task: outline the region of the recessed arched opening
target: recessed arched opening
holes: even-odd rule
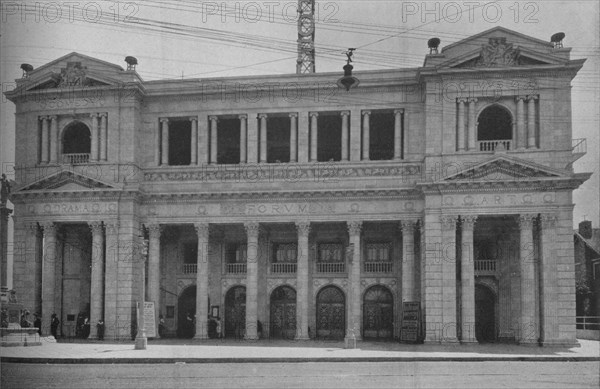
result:
[[[194,320],[196,308],[196,286],[193,285],[186,288],[179,297],[178,302],[178,313],[177,332],[177,336],[181,338],[192,338],[195,334],[195,329]]]
[[[393,337],[393,295],[387,287],[380,285],[376,285],[369,288],[365,293],[363,299],[363,337],[374,339],[388,339]]]
[[[317,315],[317,337],[321,338],[340,339],[344,338],[345,332],[345,297],[342,291],[337,286],[327,286],[319,291],[316,301]]]
[[[228,290],[225,297],[225,337],[242,339],[245,335],[246,319],[245,315],[246,313],[246,288],[243,286],[235,286]]]
[[[486,343],[495,342],[497,338],[496,307],[496,296],[490,288],[481,284],[475,284],[475,332],[476,338],[479,343]]]
[[[296,331],[296,291],[292,288],[288,286],[280,286],[273,291],[270,298],[270,337],[275,338],[294,339]]]
[[[512,117],[510,112],[505,108],[499,105],[491,105],[483,110],[478,117],[477,134],[477,139],[480,144],[480,151],[493,151],[500,143],[506,149],[510,149],[510,142],[505,142],[512,140]],[[494,141],[506,141],[504,142],[492,142]]]
[[[91,133],[89,128],[82,122],[73,122],[67,126],[63,132],[62,141],[62,145],[63,163],[88,163],[91,150]]]

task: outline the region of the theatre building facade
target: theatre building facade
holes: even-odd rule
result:
[[[425,342],[500,342],[568,344],[575,343],[575,287],[572,226],[572,193],[590,174],[573,172],[573,162],[585,152],[585,141],[572,139],[570,83],[586,60],[570,60],[570,48],[496,27],[427,54],[422,67],[372,71],[354,71],[360,85],[347,92],[336,85],[343,72],[225,78],[142,81],[130,59],[128,69],[74,52],[34,70],[27,69],[7,98],[16,104],[16,187],[11,194],[15,209],[14,289],[29,311],[42,313],[43,333],[49,333],[50,316],[56,312],[61,322],[59,334],[73,336],[78,315],[90,317],[92,338],[97,336],[95,323],[105,321],[105,338],[128,338],[136,324],[136,302],[154,302],[156,318],[164,317],[164,335],[204,339],[215,336],[217,316],[223,337],[314,339],[401,339],[416,335]]]

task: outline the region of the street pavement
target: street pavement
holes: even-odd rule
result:
[[[45,342],[42,337],[42,346],[18,347],[4,347],[0,349],[0,356],[3,363],[11,362],[32,363],[102,363],[106,364],[123,363],[227,363],[340,362],[448,361],[541,361],[554,362],[563,361],[596,362],[600,361],[600,341],[580,340],[577,347],[545,347],[496,344],[443,345],[439,344],[413,345],[390,342],[358,342],[356,349],[344,349],[344,342],[313,341],[261,340],[257,341],[215,340],[201,341],[174,339],[149,340],[146,350],[135,350],[133,342],[117,343],[87,341],[79,343],[57,342]]]

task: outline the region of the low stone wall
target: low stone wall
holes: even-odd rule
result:
[[[38,328],[0,328],[0,337],[1,347],[18,346],[40,346],[42,343],[40,337],[38,333]]]
[[[576,332],[576,337],[579,339],[596,340],[600,340],[600,330],[591,330],[577,329]]]

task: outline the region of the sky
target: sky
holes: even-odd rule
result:
[[[133,1],[127,2],[99,1],[3,1],[0,10],[0,80],[3,92],[14,88],[14,80],[21,77],[20,64],[31,63],[35,68],[74,51],[125,67],[124,56],[133,55],[139,60],[137,71],[144,80],[172,78],[194,78],[295,73],[298,1]],[[354,58],[355,71],[421,66],[428,51],[427,40],[433,36],[441,39],[441,47],[496,26],[501,26],[544,40],[560,30],[566,33],[565,47],[572,47],[571,59],[587,58],[587,62],[572,83],[573,138],[587,138],[587,154],[574,164],[575,172],[594,172],[591,179],[574,192],[574,226],[586,218],[600,228],[599,170],[600,162],[599,109],[600,94],[599,1],[460,1],[456,2],[370,1],[316,1],[316,72],[339,71],[346,60],[342,52],[349,47],[357,48]],[[14,159],[14,105],[3,97],[0,106],[0,160],[3,172],[10,176]]]

